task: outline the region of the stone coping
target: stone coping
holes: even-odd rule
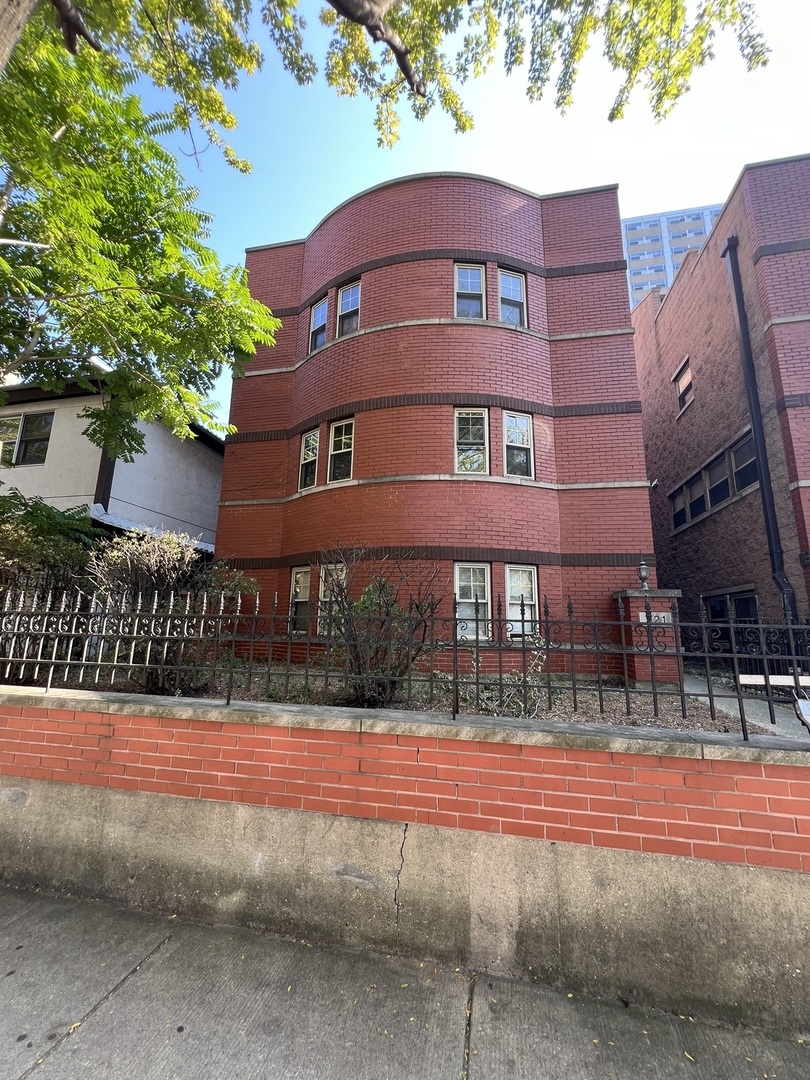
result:
[[[788,765],[810,765],[810,744],[795,738],[757,735],[744,742],[739,734],[711,732],[690,732],[670,729],[461,714],[454,720],[450,713],[431,713],[397,710],[368,710],[340,707],[234,701],[229,705],[218,699],[178,698],[114,692],[1,686],[0,703],[16,707],[110,714],[152,716],[235,724],[247,724],[402,735],[421,737],[518,744],[690,758],[725,759]]]

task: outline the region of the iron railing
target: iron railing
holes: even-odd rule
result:
[[[610,720],[640,726],[646,722],[704,717],[712,731],[726,724],[748,739],[754,699],[766,723],[775,724],[782,708],[810,684],[810,626],[794,624],[711,622],[702,611],[699,622],[681,623],[676,605],[655,611],[647,598],[625,607],[619,600],[616,618],[578,617],[570,600],[564,614],[552,614],[547,600],[538,610],[522,600],[505,611],[500,598],[492,606],[447,602],[448,614],[426,616],[417,608],[369,614],[345,607],[293,618],[275,602],[265,609],[259,597],[182,595],[117,597],[81,592],[45,592],[5,588],[0,609],[0,681],[8,684],[110,690],[225,699],[375,706],[533,718]]]

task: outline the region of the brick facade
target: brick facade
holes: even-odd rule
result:
[[[576,606],[613,615],[612,592],[635,584],[638,560],[654,561],[636,375],[615,187],[542,198],[479,176],[436,174],[408,178],[370,189],[336,208],[305,240],[247,250],[251,291],[284,320],[274,349],[261,348],[233,389],[231,421],[239,429],[226,448],[216,551],[256,576],[263,593],[288,603],[292,568],[316,563],[320,552],[338,546],[369,546],[420,553],[452,581],[454,563],[472,561],[489,564],[493,599],[505,591],[505,565],[532,565],[538,572],[538,591],[558,610],[570,594]],[[482,473],[456,472],[455,408],[483,409],[489,422],[486,466]],[[530,417],[534,458],[531,477],[505,475],[504,416],[510,410]],[[455,318],[455,266],[481,266],[485,283],[484,318]],[[351,478],[330,483],[328,472],[331,423],[354,420]],[[524,326],[499,321],[499,270],[522,276],[525,286]],[[341,338],[337,334],[340,288],[360,282],[359,327]],[[312,485],[298,490],[302,436],[318,431],[318,458]],[[311,349],[311,308],[327,300],[325,342]]]
[[[166,705],[139,714],[137,705],[112,706],[110,712],[85,712],[63,707],[32,707],[0,703],[0,767],[4,776],[171,795],[390,822],[414,823],[571,844],[810,872],[810,769],[805,754],[685,743],[588,738],[491,728],[477,738],[425,722],[331,720],[326,714],[279,719],[230,711],[227,719],[214,707]]]
[[[660,585],[683,589],[682,616],[696,618],[699,598],[725,593],[742,597],[757,594],[765,618],[781,618],[781,597],[772,577],[759,484],[753,483],[736,490],[731,475],[728,496],[675,528],[671,498],[707,467],[745,438],[750,426],[727,262],[722,254],[730,237],[736,235],[746,311],[750,330],[774,499],[787,576],[795,590],[799,617],[808,616],[810,478],[810,157],[747,166],[701,252],[688,255],[668,293],[650,293],[632,313],[649,479],[657,482],[651,500]],[[674,379],[688,357],[694,398],[681,410]]]

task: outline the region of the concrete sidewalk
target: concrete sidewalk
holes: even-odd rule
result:
[[[747,1031],[542,988],[531,984],[413,960],[318,947],[236,927],[204,927],[91,902],[1,887],[0,892],[0,1078],[175,1080],[395,1080],[634,1080],[638,1078],[714,1080],[800,1080],[810,1075],[810,1038]]]

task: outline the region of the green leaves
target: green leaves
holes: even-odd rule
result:
[[[89,438],[125,461],[144,449],[140,421],[163,423],[184,438],[195,421],[220,430],[210,398],[215,380],[225,367],[238,372],[257,344],[271,345],[278,320],[250,296],[244,268],[223,267],[206,243],[209,219],[195,204],[196,192],[184,184],[176,161],[156,140],[170,121],[145,115],[137,98],[126,89],[132,77],[114,57],[83,50],[74,60],[33,22],[0,82],[0,294],[7,298],[0,310],[0,371],[56,390],[72,379],[96,387],[99,358],[110,370],[104,377],[105,407],[87,412]]]

